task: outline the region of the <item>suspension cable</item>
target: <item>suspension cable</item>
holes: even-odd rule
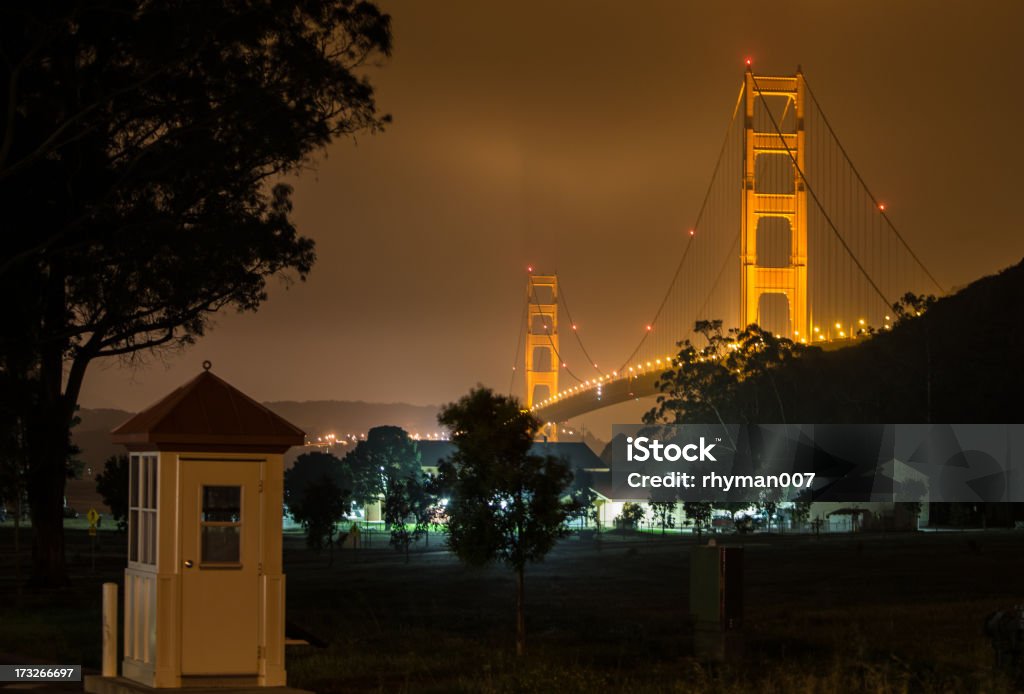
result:
[[[572,331],[579,346],[584,355],[595,370],[603,376],[609,375],[599,368],[597,364],[593,359],[584,344],[577,329],[577,325],[572,318],[565,296],[564,290],[560,286],[559,291],[558,298],[572,327]]]
[[[826,127],[836,143],[840,151],[875,207],[880,211],[882,216],[894,234],[915,261],[941,293],[946,293],[944,289],[917,255],[905,239],[900,233],[884,210],[880,208],[880,204],[868,186],[846,151],[815,95],[805,76],[804,81],[808,93],[817,108],[817,111]]]
[[[806,188],[831,229],[843,247],[875,292],[882,300],[888,309],[892,304],[870,276],[839,231],[828,212],[824,208],[809,182],[791,149],[787,143],[770,108],[766,106],[765,110],[781,142]],[[751,73],[753,84],[758,96],[763,99],[756,77]]]
[[[523,314],[520,322],[519,333],[516,344],[515,356],[513,361],[512,370],[512,374],[510,380],[509,394],[511,397],[514,393],[514,386],[519,356],[523,345],[523,336],[528,319],[529,299],[528,296],[523,306]]]
[[[618,371],[622,372],[633,358],[639,351],[651,333],[663,310],[679,277],[694,241],[695,235],[702,219],[722,163],[732,129],[735,123],[739,108],[742,102],[744,87],[741,85],[731,118],[709,184],[686,246],[665,293],[654,316],[637,345],[625,360]]]
[[[579,378],[568,366],[566,361],[564,361],[554,343],[551,330],[551,325],[547,324],[545,327],[549,344],[558,361],[556,368],[564,368],[568,375],[575,379],[578,383],[582,383],[583,379]],[[541,306],[536,294],[536,288],[534,284],[532,275],[529,280],[530,290],[530,297],[534,305],[539,309]]]

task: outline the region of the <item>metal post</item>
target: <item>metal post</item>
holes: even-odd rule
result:
[[[102,677],[117,677],[117,612],[118,588],[116,583],[104,583],[102,587],[103,593],[102,607],[103,611],[102,650]]]

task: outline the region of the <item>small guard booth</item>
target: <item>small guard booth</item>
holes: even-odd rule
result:
[[[285,578],[282,572],[283,452],[292,446],[304,444],[304,432],[211,373],[209,361],[200,375],[114,430],[111,439],[126,446],[130,453],[129,534],[128,566],[125,572],[122,677],[153,689],[207,686],[248,688],[285,686]]]

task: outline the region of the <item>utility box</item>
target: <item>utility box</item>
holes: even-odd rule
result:
[[[211,373],[208,361],[200,375],[113,431],[112,441],[126,445],[130,453],[129,531],[128,565],[125,572],[122,675],[125,679],[155,689],[203,686],[234,687],[285,687],[286,679],[284,658],[285,580],[282,564],[283,453],[291,446],[304,444],[305,433]]]
[[[694,632],[694,647],[697,657],[709,657],[717,660],[728,659],[738,656],[742,647],[741,630],[743,618],[743,548],[718,546],[711,543],[690,548],[690,591],[689,603]]]

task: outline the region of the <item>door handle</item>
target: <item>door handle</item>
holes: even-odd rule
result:
[[[185,560],[184,564],[186,569],[187,568],[192,568],[193,566],[193,561],[191,560]]]

